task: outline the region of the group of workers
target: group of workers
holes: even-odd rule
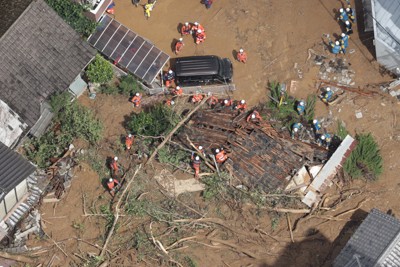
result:
[[[195,173],[194,176],[197,180],[201,177],[199,176],[200,172],[201,160],[200,155],[205,159],[207,155],[206,154],[204,149],[201,145],[196,148],[197,152],[198,153],[192,152],[191,158],[192,164],[192,169],[193,167]],[[215,152],[210,156],[214,157],[216,164],[222,165],[228,158],[228,154],[226,152],[223,148],[217,148],[211,151]]]
[[[195,39],[195,43],[198,44],[202,43],[205,41],[206,37],[205,29],[200,23],[196,22],[192,23],[186,22],[181,26],[180,32],[182,36],[191,35],[193,35]],[[176,52],[178,44],[178,42],[182,42],[183,44],[183,40],[181,37],[177,43],[176,42],[175,48],[175,52]],[[178,53],[180,51],[179,49]]]
[[[331,135],[327,133],[322,133],[322,127],[321,122],[320,122],[316,119],[314,119],[312,123],[313,130],[315,135],[316,141],[319,146],[325,146],[328,150],[331,143],[332,139]],[[299,122],[297,122],[292,125],[291,134],[292,139],[296,138],[295,137],[300,135],[302,128],[303,130],[303,125]]]
[[[345,8],[343,7],[339,9],[339,14],[337,20],[343,24],[341,25],[345,30],[345,32],[342,32],[339,39],[334,42],[331,40],[329,40],[329,45],[333,54],[345,54],[347,48],[349,44],[349,40],[350,36],[353,32],[353,23],[355,23],[355,12],[352,8],[350,4],[349,0],[347,0],[347,7]]]

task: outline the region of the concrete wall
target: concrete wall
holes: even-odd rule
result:
[[[20,201],[23,196],[27,193],[28,189],[27,184],[27,180],[25,179],[6,195],[4,199],[0,202],[0,221],[4,219],[8,212],[10,212],[15,205],[16,204]]]

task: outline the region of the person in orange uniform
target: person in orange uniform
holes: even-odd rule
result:
[[[229,99],[225,99],[221,101],[221,105],[223,105],[225,107],[231,107],[233,104],[233,100]]]
[[[137,93],[132,97],[131,102],[133,103],[134,107],[138,107],[140,106],[142,97],[141,94]]]
[[[198,93],[196,93],[196,94],[192,96],[191,102],[193,103],[197,103],[201,102],[204,97],[202,94]]]
[[[165,73],[163,79],[165,82],[166,87],[168,87],[172,86],[172,84],[175,80],[175,74],[173,70],[169,69],[168,72]]]
[[[178,86],[174,89],[173,89],[171,93],[176,96],[181,96],[183,93],[183,89],[179,86]]]
[[[215,158],[217,162],[217,163],[221,164],[228,159],[228,157],[226,153],[223,149],[219,150],[221,149],[216,149],[215,152],[216,153]]]
[[[196,33],[196,44],[199,44],[205,41],[206,37],[206,36],[205,32],[200,29],[198,29]]]
[[[218,98],[214,96],[212,96],[208,99],[208,103],[211,108],[214,108],[218,103]]]
[[[195,34],[196,34],[196,33],[199,29],[204,32],[205,30],[203,26],[197,22],[194,22],[193,26],[191,28],[191,32]]]
[[[198,179],[199,177],[200,168],[201,162],[200,157],[196,155],[195,157],[193,152],[192,154],[192,158],[191,156],[192,162],[192,166],[195,172],[195,178]]]
[[[175,47],[175,54],[178,55],[179,53],[179,51],[180,53],[183,47],[184,47],[183,38],[178,38],[180,39],[176,42]]]
[[[116,191],[117,191],[120,186],[120,184],[117,179],[110,178],[107,183],[107,186],[111,195],[114,196]]]
[[[189,35],[191,32],[191,27],[189,23],[190,22],[186,22],[182,25],[181,30],[181,34],[182,36],[187,35]]]
[[[262,121],[262,117],[260,115],[258,111],[254,110],[247,118],[247,122],[249,122],[251,120],[253,122],[258,122]]]
[[[247,109],[247,105],[245,101],[246,100],[241,100],[240,102],[236,104],[235,109],[239,109],[237,110],[243,111]]]
[[[129,135],[125,137],[125,145],[127,150],[130,150],[133,144],[134,140],[134,136],[131,134],[127,134]]]
[[[110,163],[110,168],[113,174],[117,174],[119,169],[118,161],[118,157],[114,157],[112,161]]]
[[[247,59],[247,55],[242,48],[241,48],[237,54],[237,59],[239,62],[246,63]]]
[[[172,106],[176,103],[171,99],[170,100],[166,100],[165,103],[167,106]]]

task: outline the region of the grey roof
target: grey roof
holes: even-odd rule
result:
[[[53,93],[67,90],[69,85],[93,57],[96,52],[50,7],[42,0],[34,0],[0,39],[0,98],[19,114],[26,123],[31,127],[36,123],[41,113],[40,104]]]
[[[400,221],[395,218],[374,208],[353,235],[335,260],[333,266],[336,267],[359,267],[388,266],[392,267],[399,266],[400,258],[400,252],[399,248],[400,244]]]
[[[7,146],[0,142],[0,190],[6,194],[10,191],[17,185],[35,171],[36,168],[30,162],[25,159],[18,153],[8,148]],[[1,196],[0,200],[2,200]]]

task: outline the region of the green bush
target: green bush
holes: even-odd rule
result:
[[[100,93],[102,93],[108,95],[115,95],[119,93],[119,88],[113,83],[109,84],[105,84],[101,86],[100,87]]]
[[[344,165],[344,170],[354,179],[358,178],[363,177],[368,180],[377,180],[378,176],[383,172],[383,162],[378,145],[371,134],[361,134],[356,136],[358,143],[356,147],[352,152],[349,157],[346,161]]]
[[[85,7],[81,5],[70,0],[45,0],[49,6],[53,8],[58,14],[62,18],[73,28],[80,34],[86,37],[93,33],[98,23],[92,21],[84,15]]]
[[[268,103],[268,106],[273,109],[273,116],[278,120],[282,122],[283,126],[290,128],[292,124],[299,121],[299,116],[295,108],[296,104],[296,99],[288,95],[287,91],[284,92],[283,98],[283,102],[279,107],[279,103],[281,95],[281,85],[275,81],[269,83],[270,95],[271,99]]]
[[[345,140],[344,139],[348,134],[348,132],[343,122],[342,121],[338,121],[338,123],[337,130],[335,135],[339,137],[341,140]]]
[[[97,54],[95,58],[89,65],[86,71],[86,74],[90,82],[104,84],[112,80],[114,75],[113,69],[111,64],[99,54]]]
[[[315,109],[316,99],[317,99],[316,95],[313,94],[308,96],[306,101],[305,116],[307,122],[312,123],[313,120],[315,116]]]
[[[143,90],[142,88],[136,79],[131,75],[127,75],[121,77],[119,86],[118,87],[120,93],[124,95],[129,96],[134,95],[134,94],[139,92],[143,92]]]
[[[158,160],[162,163],[170,163],[174,165],[178,165],[182,163],[189,163],[190,159],[190,153],[187,152],[180,149],[174,149],[170,147],[166,146],[165,146],[158,151]]]
[[[172,130],[179,120],[178,115],[168,108],[161,104],[153,106],[150,110],[145,112],[143,111],[139,113],[133,113],[130,119],[127,124],[129,132],[135,133],[137,135],[154,136],[158,136]]]

